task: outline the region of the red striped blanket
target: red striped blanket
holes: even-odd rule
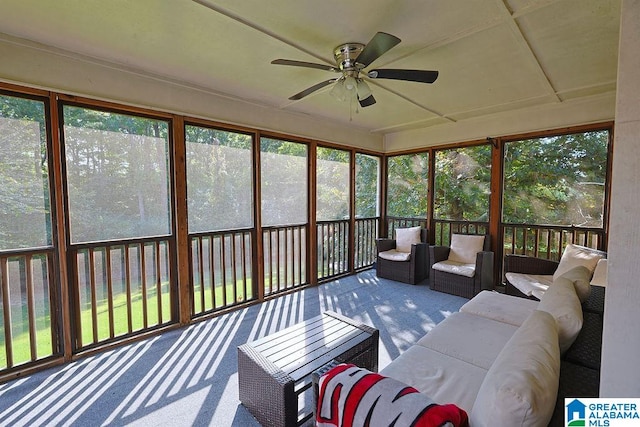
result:
[[[452,404],[439,405],[417,390],[398,381],[349,364],[342,364],[333,368],[320,378],[316,417],[316,425],[320,427],[333,427],[388,426],[403,427],[407,426],[424,427],[439,427],[443,426],[468,427],[468,418],[465,411]]]

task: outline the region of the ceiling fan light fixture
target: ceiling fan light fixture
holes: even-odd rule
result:
[[[348,92],[346,88],[345,87],[345,81],[344,77],[342,77],[335,83],[330,92],[330,95],[340,101],[346,101],[348,98]]]
[[[357,80],[357,94],[359,99],[365,99],[372,95],[372,92],[369,86],[363,79],[359,78]]]
[[[347,76],[344,81],[344,86],[347,91],[355,91],[357,87],[357,82],[355,78],[351,76]]]

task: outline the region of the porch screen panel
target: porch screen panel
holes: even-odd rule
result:
[[[350,192],[350,153],[346,151],[323,147],[317,147],[316,174],[316,207],[318,250],[318,278],[325,278],[347,272],[349,268],[349,244]]]
[[[400,227],[425,225],[427,213],[428,179],[429,153],[412,154],[392,156],[387,159],[387,215],[389,220],[388,229],[389,237],[393,236],[394,229]]]
[[[44,101],[5,94],[0,94],[0,191],[0,371],[53,355],[61,351],[56,340],[56,294],[53,278],[53,241],[49,162],[46,121],[47,113]]]
[[[505,252],[520,253],[558,260],[567,242],[596,247],[600,246],[604,231],[604,216],[608,147],[610,135],[608,130],[601,130],[507,142],[504,151],[504,188],[502,217],[505,231]]]
[[[74,266],[69,273],[73,275],[75,316],[78,320],[75,346],[79,348],[146,330],[172,321],[172,268],[174,257],[172,246],[169,123],[163,120],[72,105],[63,105],[63,131],[70,242],[69,251]]]
[[[484,234],[488,232],[490,187],[491,175],[491,145],[480,145],[478,146],[440,150],[435,152],[435,170],[434,207],[435,232],[436,244],[448,245],[451,233]]]
[[[354,265],[356,269],[372,265],[375,259],[376,252],[375,245],[375,240],[378,236],[378,224],[380,212],[380,158],[375,156],[360,153],[356,153],[355,158],[355,165],[356,169],[355,180],[355,213],[356,219]]]
[[[250,232],[254,225],[253,212],[253,135],[187,124],[185,128],[186,139],[188,219],[191,244],[192,283],[193,289],[193,313],[197,314],[243,302],[255,298],[256,293],[252,285],[252,251],[253,243]]]
[[[308,282],[306,269],[307,263],[308,187],[308,149],[306,144],[263,137],[260,142],[260,160],[261,210],[263,233],[263,246],[265,294],[269,294],[304,284]]]

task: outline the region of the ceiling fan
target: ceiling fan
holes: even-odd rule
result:
[[[387,79],[411,81],[423,83],[432,83],[438,78],[438,71],[403,69],[374,69],[367,72],[363,71],[370,64],[401,41],[398,37],[379,31],[366,45],[351,42],[337,46],[334,50],[334,55],[336,66],[300,61],[284,59],[277,59],[271,62],[272,64],[302,67],[318,69],[343,74],[339,77],[326,80],[316,84],[290,97],[289,100],[299,100],[322,88],[335,83],[331,91],[332,95],[341,100],[356,99],[363,108],[377,103],[360,72],[364,74],[371,79]]]

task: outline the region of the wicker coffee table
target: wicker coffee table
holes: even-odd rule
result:
[[[299,405],[300,401],[304,402],[303,393],[310,394],[312,385],[311,373],[333,360],[354,364],[372,371],[377,371],[379,333],[377,329],[356,322],[333,312],[326,312],[321,315],[278,332],[238,347],[238,376],[240,401],[263,426],[299,426],[310,420],[313,414],[313,408],[308,405]]]

